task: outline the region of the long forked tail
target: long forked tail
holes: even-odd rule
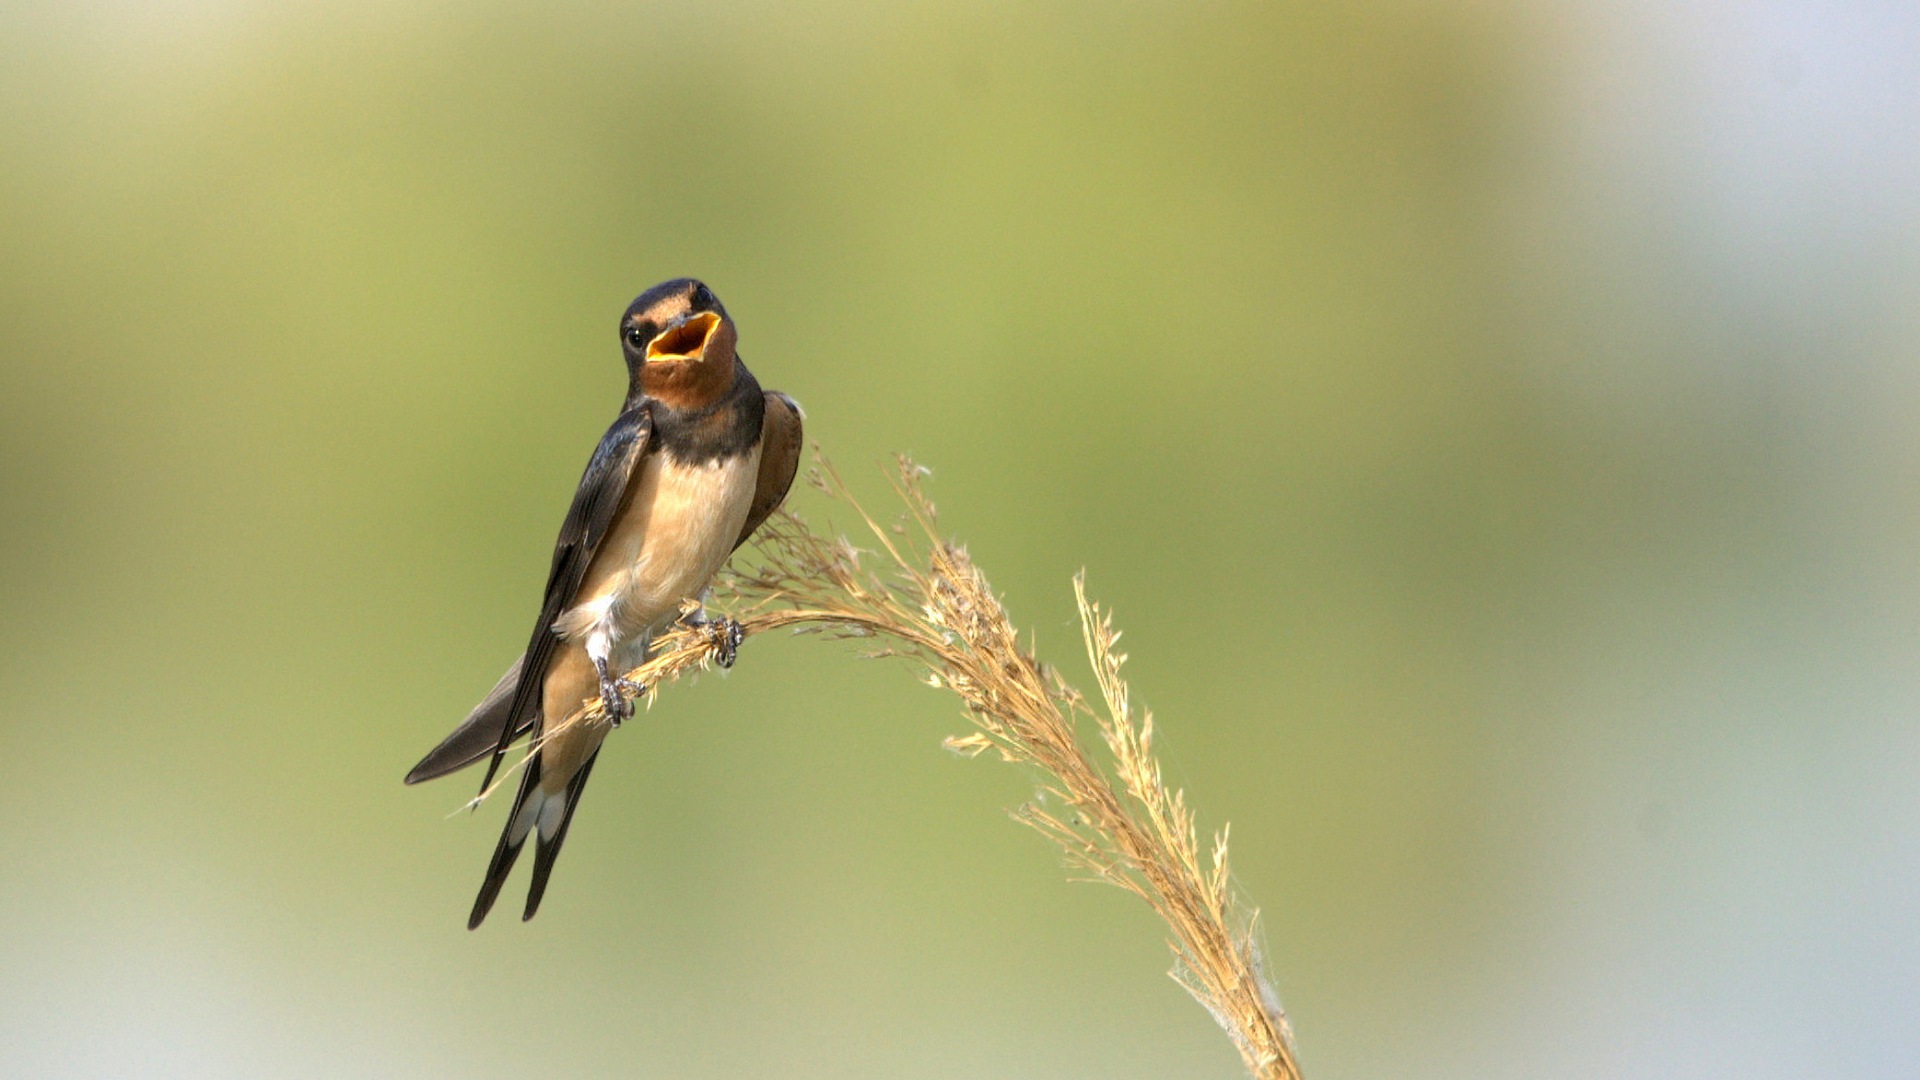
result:
[[[548,791],[542,784],[541,756],[537,752],[527,765],[513,805],[467,923],[470,930],[478,927],[486,918],[529,835],[534,836],[536,849],[533,875],[522,919],[531,919],[537,911],[556,860],[598,754],[597,748],[560,791]]]

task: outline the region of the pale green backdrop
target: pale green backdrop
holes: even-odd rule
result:
[[[1156,709],[1171,778],[1233,842],[1309,1077],[1911,1077],[1920,1055],[1920,19],[1907,5],[1763,3],[477,4],[97,0],[0,7],[0,759],[0,1074],[9,1077],[1235,1077],[1230,1045],[1168,978],[1159,928],[1118,891],[1067,883],[1051,850],[1005,818],[1033,778],[938,749],[963,724],[953,701],[819,639],[755,640],[734,672],[674,690],[609,744],[539,919],[515,922],[522,878],[480,933],[462,927],[502,812],[455,816],[469,779],[406,790],[402,772],[472,704],[524,640],[570,487],[623,389],[614,322],[631,296],[662,277],[699,274],[726,300],[754,371],[806,404],[810,431],[871,496],[894,449],[932,464],[940,507],[1050,658],[1081,674],[1068,579],[1080,567],[1126,627],[1137,697]]]

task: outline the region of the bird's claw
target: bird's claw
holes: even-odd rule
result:
[[[602,705],[611,726],[618,728],[622,722],[633,714],[633,704],[627,695],[628,688],[634,686],[626,679],[608,679],[601,682],[600,695]]]
[[[744,632],[740,622],[730,617],[722,617],[707,624],[714,661],[723,669],[730,669],[737,658],[738,649],[744,640]]]
[[[702,633],[712,661],[723,669],[730,669],[736,661],[739,648],[744,641],[744,629],[738,620],[728,616],[712,617],[699,608],[690,607],[682,616],[683,624]]]

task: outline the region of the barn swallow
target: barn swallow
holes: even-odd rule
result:
[[[652,637],[679,618],[686,602],[699,600],[717,570],[783,500],[798,469],[803,415],[791,397],[762,389],[736,353],[737,327],[706,284],[679,278],[653,287],[634,300],[620,321],[619,334],[630,383],[621,412],[595,448],[561,526],[539,615],[526,650],[465,720],[406,775],[408,785],[441,776],[489,758],[485,790],[510,743],[531,731],[534,748],[470,916],[470,930],[484,921],[528,836],[535,837],[535,863],[523,919],[534,916],[608,727],[600,724],[558,725],[597,697],[615,726],[633,710],[628,694],[643,690],[616,677],[645,661]]]

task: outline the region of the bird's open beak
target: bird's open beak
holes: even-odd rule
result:
[[[720,316],[711,312],[702,312],[691,316],[669,327],[649,342],[646,352],[647,363],[687,361],[701,358],[707,345],[721,324]]]

